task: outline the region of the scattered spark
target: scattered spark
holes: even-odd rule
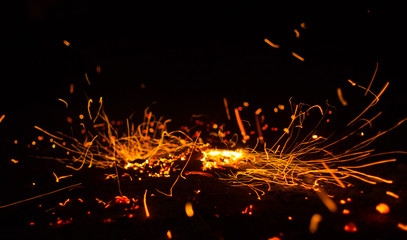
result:
[[[170,230],[168,230],[166,234],[168,239],[172,239],[172,234]]]
[[[373,74],[372,78],[368,86],[364,95],[366,96],[370,90],[370,88],[374,80],[377,73],[378,68],[379,66],[379,64],[380,63],[376,62],[376,67]]]
[[[243,138],[242,140],[244,144],[248,139],[249,141],[250,137],[250,136],[246,134],[246,132],[242,121],[240,115],[239,110],[236,108],[234,109],[236,118],[241,134]]]
[[[68,40],[63,40],[64,46],[65,44],[68,48],[70,46],[70,42],[66,41]]]
[[[2,114],[1,118],[0,116],[0,124],[2,122],[5,117],[5,114]]]
[[[8,204],[0,206],[0,210],[2,208],[4,208],[18,204],[32,200],[43,197],[49,195],[68,189],[73,188],[82,184],[83,183],[77,183],[79,184],[74,184],[60,189],[43,194],[33,197],[18,201]]]
[[[17,164],[19,161],[15,159],[11,159],[10,161],[15,164]]]
[[[318,196],[321,200],[324,205],[333,213],[337,212],[337,206],[333,200],[324,192],[321,190],[316,191],[316,192]]]
[[[74,90],[74,84],[72,83],[70,84],[69,93],[72,94],[73,94]]]
[[[300,34],[298,30],[296,29],[293,30],[295,33],[296,38],[299,38],[300,36]]]
[[[293,56],[300,60],[300,61],[304,61],[304,58],[297,54],[298,53],[292,52],[291,52]]]
[[[228,120],[231,120],[231,118],[229,110],[228,103],[226,98],[223,98],[223,100],[225,108],[226,113]]]
[[[146,218],[149,218],[150,216],[150,215],[147,204],[147,198],[146,200],[147,194],[147,189],[146,189],[144,194],[143,201],[145,212]]]
[[[347,202],[351,202],[353,200],[351,198],[347,198],[346,200]]]
[[[344,230],[347,232],[357,232],[358,228],[357,230],[357,227],[354,222],[350,222],[344,226]]]
[[[186,214],[188,217],[192,217],[194,216],[194,212],[193,207],[191,202],[187,202],[185,205],[185,210]]]
[[[91,85],[90,81],[88,77],[88,75],[89,74],[85,73],[85,78],[89,86],[90,85]]]
[[[68,103],[64,100],[60,98],[58,100],[64,103],[66,107],[67,109],[68,107]]]
[[[339,185],[340,187],[345,188],[346,188],[345,184],[337,177],[331,169],[327,166],[325,162],[322,162],[322,165],[328,170],[331,175]]]
[[[352,86],[356,86],[357,84],[350,79],[348,79],[348,82],[351,83]]]
[[[96,67],[96,71],[99,75],[101,72],[101,67],[102,66],[98,65]]]
[[[289,221],[293,220],[292,216],[288,216],[288,220],[291,220]]]
[[[399,198],[399,195],[396,194],[390,191],[386,191],[386,194],[393,197],[397,199]]]
[[[299,25],[304,29],[308,28],[307,27],[305,22],[303,22]]]
[[[350,214],[350,210],[346,209],[343,209],[342,213],[345,215],[349,215]]]
[[[319,225],[319,224],[322,220],[322,216],[320,214],[316,213],[312,215],[309,226],[309,230],[311,234],[315,234],[317,232]]]
[[[60,206],[64,206],[71,200],[69,198],[65,200],[66,201],[62,203],[61,201],[59,204]]]
[[[115,198],[115,202],[119,204],[130,204],[131,200],[126,196],[122,195],[124,196],[116,196]]]
[[[407,231],[407,224],[402,224],[404,223],[399,222],[397,226],[398,228],[404,231]]]
[[[54,171],[53,174],[55,178],[57,183],[58,183],[60,179],[69,178],[67,177],[71,177],[74,175],[67,175],[58,177]]]
[[[347,106],[348,104],[346,100],[344,98],[342,93],[342,89],[341,88],[337,88],[337,94],[338,98],[343,106]]]
[[[264,41],[272,47],[275,48],[279,48],[280,46],[280,45],[272,43],[272,42],[267,39],[264,39]]]
[[[278,106],[278,110],[279,109],[283,111],[285,109],[285,105],[281,104],[279,104]]]
[[[376,210],[381,214],[386,214],[390,212],[390,209],[388,205],[384,203],[381,203],[376,206]]]

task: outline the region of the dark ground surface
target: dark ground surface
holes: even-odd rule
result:
[[[293,97],[295,102],[324,105],[326,100],[337,108],[330,129],[340,134],[343,125],[359,113],[372,100],[348,84],[347,78],[367,87],[378,61],[379,67],[372,89],[376,94],[389,80],[390,86],[370,115],[383,111],[370,133],[390,128],[406,116],[407,99],[404,88],[403,61],[398,60],[401,53],[402,6],[369,3],[317,6],[303,5],[277,6],[271,3],[198,5],[183,6],[108,4],[77,1],[73,2],[57,1],[53,3],[25,1],[23,5],[11,10],[2,51],[7,61],[3,75],[0,97],[0,114],[5,116],[0,125],[0,167],[1,205],[31,197],[81,182],[81,187],[60,192],[0,210],[1,221],[0,228],[1,239],[31,239],[38,237],[49,239],[167,239],[166,232],[170,229],[174,239],[265,239],[276,237],[286,239],[407,239],[406,233],[396,227],[399,222],[407,224],[406,207],[407,159],[405,155],[397,155],[399,162],[369,169],[370,173],[394,180],[393,184],[368,185],[353,179],[354,187],[343,190],[327,185],[326,190],[338,204],[340,212],[334,214],[329,212],[313,192],[300,189],[286,189],[276,186],[259,201],[250,189],[233,187],[214,178],[191,176],[177,184],[172,199],[162,195],[154,189],[168,190],[175,178],[123,181],[123,194],[136,200],[140,209],[126,210],[130,206],[117,204],[105,209],[95,198],[108,202],[118,195],[116,182],[102,179],[114,170],[88,169],[74,173],[74,177],[55,182],[52,172],[62,175],[73,173],[55,161],[34,158],[29,155],[46,155],[50,151],[25,147],[39,135],[33,126],[40,126],[50,131],[66,130],[65,117],[86,113],[86,95],[94,99],[103,97],[106,111],[112,119],[124,119],[133,113],[141,115],[145,107],[150,106],[157,115],[173,119],[172,128],[191,124],[191,114],[205,114],[206,118],[218,123],[224,123],[232,129],[238,131],[235,121],[227,121],[222,99],[228,98],[231,110],[246,101],[251,105],[243,117],[251,121],[252,112],[261,106],[269,124],[283,129],[288,120],[281,114],[274,114],[273,110],[279,103],[288,106],[288,98]],[[372,144],[378,151],[406,150],[406,126],[402,126]],[[315,212],[323,216],[318,232],[312,235],[308,230],[309,220]],[[380,202],[388,203],[392,211],[382,216],[374,208]],[[151,218],[146,219],[143,206],[143,193],[147,189]],[[335,92],[340,86],[350,105],[342,107]],[[187,200],[193,203],[195,214],[191,219],[185,215],[184,207]],[[352,220],[359,229],[356,233],[345,232],[342,227]],[[264,42],[264,38],[281,45],[277,50]],[[249,205],[253,205],[253,215],[241,214]],[[292,50],[304,57],[304,62],[292,57]],[[399,200],[386,195],[386,190],[399,194]],[[58,98],[70,102],[68,111]],[[64,207],[57,205],[68,198],[72,199]],[[71,219],[72,223],[56,224],[59,220]],[[339,199],[353,199],[344,205],[339,204]],[[345,207],[352,213],[344,216],[341,212]],[[300,30],[300,38],[295,37],[294,29]],[[70,84],[74,84],[74,94],[69,93]],[[68,47],[63,44],[63,39],[72,44]],[[16,159],[20,162],[14,165],[9,159]],[[91,83],[90,87],[86,82],[85,72]],[[308,29],[299,27],[304,21]],[[97,73],[96,66],[100,66],[101,72]]]

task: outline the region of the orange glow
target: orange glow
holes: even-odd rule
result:
[[[288,216],[288,220],[292,221],[290,220],[294,219],[290,216]]]
[[[172,234],[170,230],[168,230],[167,233],[167,237],[168,239],[172,239]]]
[[[345,203],[346,205],[346,200],[342,200],[344,199],[340,200],[340,204],[344,205]]]
[[[351,83],[352,86],[356,86],[357,84],[350,79],[348,79],[348,82]]]
[[[60,206],[64,206],[70,201],[69,197],[65,202],[61,203],[63,202],[59,203]]]
[[[130,199],[126,196],[116,196],[115,198],[115,202],[121,204],[125,204],[123,203],[127,204],[130,204]]]
[[[17,164],[19,161],[15,159],[11,159],[10,161],[15,164]]]
[[[231,120],[229,109],[227,99],[225,98],[223,98],[223,102],[224,102],[225,109],[227,116],[228,120]]]
[[[351,212],[347,209],[343,209],[343,212],[341,212],[345,215],[351,214],[349,213]]]
[[[144,195],[143,201],[145,212],[146,218],[149,218],[150,216],[149,210],[148,210],[146,198],[147,194],[147,190],[146,188]]]
[[[338,98],[343,106],[347,106],[348,104],[346,100],[344,99],[341,88],[337,88],[337,92]]]
[[[0,118],[0,124],[2,122],[5,117],[5,114],[3,114]]]
[[[386,194],[393,197],[397,199],[399,198],[399,195],[396,194],[390,191],[386,191]]]
[[[358,230],[356,226],[353,222],[350,222],[344,226],[344,230],[347,232],[357,232],[357,230]]]
[[[194,212],[193,207],[191,202],[187,202],[185,205],[185,210],[186,214],[188,217],[192,217],[194,216]]]
[[[70,46],[70,42],[66,41],[68,40],[63,40],[63,42],[66,46]]]
[[[97,66],[96,67],[96,71],[99,75],[101,72],[101,66],[99,65]]]
[[[275,236],[271,238],[268,238],[268,240],[282,240],[278,237]]]
[[[382,214],[386,214],[390,212],[390,209],[388,205],[384,203],[381,203],[377,205],[376,208],[377,211]]]
[[[346,200],[347,202],[351,202],[353,200],[351,198],[347,198]]]
[[[243,124],[240,116],[239,110],[236,107],[235,109],[235,114],[238,125],[241,132],[241,134],[243,138],[242,140],[243,142],[244,143],[251,138],[247,135]]]
[[[324,192],[320,190],[316,191],[316,192],[319,197],[324,205],[333,213],[337,212],[337,206],[333,200]]]
[[[298,53],[292,52],[292,55],[301,61],[304,61],[304,58],[297,54]]]
[[[72,94],[73,94],[74,90],[74,84],[72,83],[70,84],[69,93]]]
[[[399,223],[398,223],[397,227],[402,230],[405,231],[407,231],[407,224]]]
[[[280,45],[272,43],[272,42],[267,39],[264,39],[264,41],[272,47],[275,48],[279,48],[280,46]]]
[[[319,224],[322,220],[322,216],[319,214],[318,213],[314,214],[311,218],[309,228],[310,233],[313,234],[317,232]]]
[[[306,29],[307,28],[305,22],[303,22],[299,25],[304,29]]]
[[[295,34],[296,38],[299,38],[300,34],[298,30],[296,29],[294,29]]]

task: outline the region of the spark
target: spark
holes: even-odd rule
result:
[[[55,178],[57,183],[58,183],[60,179],[69,178],[67,177],[71,177],[74,175],[67,175],[58,177],[54,171],[53,174]]]
[[[168,230],[166,234],[168,239],[172,239],[172,234],[170,230]]]
[[[390,191],[386,191],[386,194],[393,197],[397,199],[399,198],[399,195],[396,194]]]
[[[143,201],[145,212],[146,218],[149,218],[150,216],[150,215],[147,205],[147,198],[146,200],[147,196],[147,189],[146,189],[144,194]]]
[[[317,232],[319,224],[322,220],[322,216],[320,214],[316,213],[312,215],[309,226],[309,230],[311,234],[315,234]]]
[[[68,40],[63,40],[63,42],[68,48],[70,46],[70,42],[66,41]]]
[[[264,41],[272,47],[275,48],[279,48],[280,46],[280,45],[272,43],[272,42],[267,39],[264,39]]]
[[[191,202],[187,202],[185,205],[185,210],[186,214],[188,217],[192,217],[194,216],[194,212],[193,207]]]
[[[74,84],[72,83],[70,84],[69,93],[72,94],[73,94],[74,90]]]
[[[25,202],[33,200],[39,198],[56,193],[67,189],[73,188],[82,184],[83,183],[78,183],[76,184],[75,184],[53,191],[33,197],[18,201],[8,204],[0,206],[0,209],[19,204]]]
[[[300,34],[298,30],[296,29],[293,30],[295,33],[296,38],[299,38],[300,36]]]
[[[388,205],[384,203],[381,203],[376,206],[376,210],[381,214],[386,214],[390,212],[390,209]]]
[[[64,201],[66,202],[61,203],[63,202],[59,203],[60,206],[64,206],[71,200],[69,198]]]
[[[316,192],[318,196],[321,200],[324,205],[333,213],[337,212],[337,206],[333,200],[324,192],[321,190],[316,191]]]
[[[337,88],[337,94],[338,98],[343,106],[347,106],[348,104],[346,100],[344,98],[342,93],[342,89],[341,88]]]
[[[63,140],[63,138],[59,137],[56,136],[48,132],[37,126],[34,126],[34,129],[35,127],[38,131],[39,130],[48,135],[59,140]]]
[[[101,67],[102,66],[98,65],[96,67],[96,71],[99,75],[101,72]]]
[[[227,117],[228,120],[231,120],[231,118],[229,110],[228,103],[226,98],[223,98],[223,100],[224,104]]]
[[[345,215],[346,215],[350,214],[350,210],[347,209],[343,209],[342,213]]]
[[[364,95],[365,96],[367,95],[374,80],[376,76],[379,65],[378,61],[377,63],[376,61],[376,67],[373,74],[372,78],[368,86]]]
[[[404,231],[407,231],[407,224],[402,224],[404,223],[399,222],[397,225],[398,228]]]
[[[357,230],[357,227],[354,222],[350,222],[348,223],[344,226],[344,230],[347,232],[357,232],[358,228]]]
[[[298,53],[292,52],[291,52],[293,56],[300,60],[300,61],[304,61],[304,58],[297,54]]]
[[[348,79],[348,81],[352,86],[356,86],[357,84],[350,79]]]
[[[68,103],[64,100],[60,98],[58,100],[64,103],[66,107],[67,109],[68,107]]]
[[[303,22],[299,25],[304,29],[306,29],[307,28],[305,22]]]
[[[88,75],[89,74],[85,73],[85,78],[89,86],[90,85],[91,85],[90,81],[88,77]]]
[[[325,162],[322,162],[322,165],[328,170],[331,175],[335,180],[342,188],[346,188],[345,184],[339,179],[331,169],[327,166]]]
[[[242,121],[240,115],[239,111],[236,107],[234,110],[236,118],[241,134],[243,138],[242,140],[244,144],[248,139],[249,141],[250,137],[250,136],[246,134],[246,132]]]
[[[1,118],[0,116],[0,124],[2,122],[5,117],[5,114],[2,114]]]
[[[10,161],[15,164],[17,164],[19,161],[15,159],[11,159]]]

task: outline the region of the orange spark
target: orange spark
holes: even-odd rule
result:
[[[99,75],[101,72],[101,67],[102,66],[98,65],[96,67],[96,71]]]
[[[198,171],[187,171],[186,170],[185,175],[199,175],[207,177],[213,177],[213,175],[209,173]]]
[[[149,210],[148,210],[146,198],[147,196],[147,188],[145,191],[143,200],[144,206],[146,217],[147,218],[151,217],[150,216]]]
[[[319,224],[322,220],[322,216],[320,214],[316,213],[317,214],[313,214],[313,216],[311,218],[309,228],[310,233],[313,234],[317,232]]]
[[[344,98],[342,93],[342,89],[341,88],[337,88],[337,94],[340,101],[343,106],[347,106],[348,104],[346,100]]]
[[[369,91],[370,88],[374,80],[378,69],[379,64],[380,63],[376,62],[376,67],[371,80],[368,86],[364,95],[366,96]]]
[[[334,173],[326,164],[327,163],[322,162],[322,164],[329,172],[334,179],[342,188],[346,188],[346,187],[343,183]]]
[[[350,210],[347,209],[343,209],[342,213],[345,215],[346,215],[350,214]]]
[[[63,140],[63,138],[58,137],[44,130],[37,126],[35,126],[33,127],[41,131],[50,136],[59,140]]]
[[[348,82],[351,83],[352,86],[356,86],[357,84],[350,79],[348,79]]]
[[[185,205],[185,210],[186,214],[188,217],[192,217],[194,216],[194,212],[193,207],[191,202],[187,202]]]
[[[226,98],[223,98],[223,100],[227,116],[228,120],[231,120],[230,114],[228,106],[228,103]]]
[[[68,108],[68,103],[64,100],[59,98],[58,100],[62,102],[66,105],[66,108]]]
[[[388,205],[384,203],[381,203],[376,206],[376,210],[381,214],[386,214],[390,212],[390,209]]]
[[[61,203],[63,202],[59,203],[60,206],[64,206],[70,201],[69,197],[65,202]]]
[[[70,46],[70,42],[66,41],[68,40],[63,40],[63,42],[66,46]]]
[[[318,196],[324,205],[333,213],[335,213],[337,210],[337,206],[333,200],[324,192],[321,190],[316,191],[316,192]]]
[[[307,28],[305,22],[303,22],[299,25],[304,29],[306,29]]]
[[[15,159],[11,159],[10,161],[15,164],[17,164],[19,161]]]
[[[300,61],[304,61],[304,58],[297,54],[298,53],[292,52],[291,52],[293,56],[300,60]]]
[[[344,230],[347,232],[357,232],[357,228],[355,224],[356,223],[350,222],[344,226]]]
[[[280,46],[280,45],[272,43],[272,42],[267,39],[264,39],[264,41],[272,47],[275,48],[279,48]]]
[[[282,239],[276,236],[273,237],[268,239],[269,240],[280,240]]]
[[[397,226],[398,228],[404,231],[407,231],[407,224],[404,224],[399,222]]]
[[[72,94],[73,94],[74,90],[74,85],[72,82],[70,85],[69,93]]]
[[[296,29],[294,29],[295,34],[296,38],[299,38],[300,34],[298,30]]]
[[[55,173],[54,171],[53,174],[55,178],[57,183],[58,183],[60,179],[71,177],[74,175],[67,175],[58,177]]]
[[[390,191],[386,191],[386,194],[393,197],[397,199],[399,198],[399,195],[396,194]]]
[[[85,78],[89,86],[90,85],[91,85],[90,81],[88,77],[87,73],[85,73]]]
[[[234,109],[237,122],[243,138],[243,143],[244,143],[251,138],[247,135],[243,124],[240,116],[239,110],[236,108]]]
[[[5,114],[3,114],[0,118],[0,124],[2,122],[5,117]]]
[[[168,239],[172,239],[172,234],[170,230],[168,230],[167,233],[167,237]]]
[[[340,199],[340,204],[343,204],[341,205],[346,204],[346,201],[342,199],[341,201]]]

